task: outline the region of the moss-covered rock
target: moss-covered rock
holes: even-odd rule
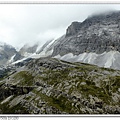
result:
[[[118,114],[120,109],[120,97],[119,93],[120,86],[119,82],[120,78],[120,71],[110,69],[106,69],[91,65],[87,64],[79,63],[73,63],[61,61],[56,59],[49,58],[45,58],[43,59],[39,59],[30,61],[27,65],[26,68],[19,72],[14,73],[11,77],[10,75],[9,83],[15,87],[11,87],[15,89],[17,88],[17,91],[23,90],[20,92],[13,92],[14,94],[14,99],[12,99],[6,103],[5,103],[8,108],[7,112],[9,113],[14,112],[12,113],[17,113],[42,114],[105,114],[109,113],[110,114],[114,113]],[[21,95],[25,95],[24,96],[18,104],[12,106],[10,103],[16,99]],[[1,82],[1,86],[9,90],[8,86],[5,86],[5,80],[2,84],[2,80]],[[3,114],[6,111],[3,111],[7,108],[2,103],[2,106],[6,108],[2,109],[1,109]],[[1,98],[2,102],[5,98]],[[13,109],[14,110],[10,111],[9,110]],[[32,88],[30,89],[27,88]]]

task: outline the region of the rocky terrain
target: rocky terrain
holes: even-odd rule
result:
[[[0,114],[120,114],[120,52],[120,11],[116,12],[112,12],[98,15],[94,15],[89,17],[82,22],[73,22],[67,29],[65,34],[56,40],[51,40],[46,42],[42,47],[37,44],[31,46],[25,45],[17,52],[12,46],[4,44],[0,44],[0,91]]]
[[[120,70],[120,65],[119,61],[120,57],[120,43],[119,45],[120,39],[120,14],[119,10],[114,12],[102,13],[102,14],[90,16],[82,22],[72,22],[70,26],[67,29],[65,35],[54,41],[53,42],[50,46],[48,43],[47,51],[46,52],[52,51],[50,55],[55,58],[71,62],[80,62],[92,64],[97,65],[101,67],[117,69]]]
[[[108,69],[82,63],[73,63],[62,61],[52,58],[40,58],[38,59],[32,59],[23,64],[18,63],[13,66],[9,67],[9,71],[6,67],[6,74],[1,77],[0,84],[0,113],[3,114],[120,114],[120,71],[118,70]]]
[[[8,64],[24,58],[28,59],[29,58],[48,57],[48,56],[52,57],[71,62],[80,62],[92,64],[107,68],[119,69],[120,71],[120,65],[119,61],[120,57],[120,43],[119,45],[120,39],[120,12],[118,11],[113,11],[115,12],[102,13],[102,14],[90,16],[82,22],[78,22],[76,21],[71,23],[71,24],[66,30],[66,31],[65,35],[64,35],[59,38],[55,40],[50,40],[48,41],[42,46],[37,43],[34,44],[29,46],[30,45],[25,45],[18,51],[17,51],[12,47],[8,45],[2,45],[0,60],[0,64]]]
[[[59,54],[62,56],[68,53],[73,53],[74,55],[78,55],[85,52],[93,52],[99,54],[100,54],[106,51],[107,52],[112,51],[110,50],[115,50],[120,52],[120,47],[119,43],[120,37],[120,12],[112,12],[108,13],[97,15],[92,16],[87,18],[87,19],[80,23],[81,22],[74,22],[67,28],[65,37],[62,39],[61,43],[58,44],[54,46],[54,51],[52,55],[54,56]]]

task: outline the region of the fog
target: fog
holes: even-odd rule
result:
[[[56,39],[64,34],[65,34],[67,27],[74,21],[83,21],[89,16],[107,11],[118,10],[119,10],[120,6],[119,4],[0,4],[0,40],[1,42],[5,42],[17,48],[17,49],[23,46],[24,44],[28,43],[31,45],[39,42],[42,46],[47,40]]]

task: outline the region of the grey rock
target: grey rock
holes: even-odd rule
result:
[[[20,53],[23,57],[25,54],[26,53],[35,53],[37,49],[38,45],[38,44],[33,45],[31,46],[27,44],[25,44],[19,51],[19,55]]]
[[[3,65],[7,64],[8,60],[10,60],[13,55],[17,54],[17,52],[15,48],[10,45],[3,43],[5,44],[0,45],[0,49],[1,47],[0,52],[0,65]]]
[[[106,51],[107,52],[112,50],[116,50],[120,52],[120,44],[119,46],[120,38],[120,12],[119,11],[115,12],[112,12],[104,14],[96,15],[87,18],[87,19],[80,23],[81,22],[74,22],[67,28],[66,33],[65,35],[55,41],[47,50],[54,49],[52,56],[60,55],[62,56],[69,53],[73,53],[74,55],[78,55],[81,53],[85,52],[89,52],[102,53]]]
[[[67,29],[66,33],[66,37],[73,35],[75,35],[80,29],[80,23],[78,22],[72,22],[72,23]]]

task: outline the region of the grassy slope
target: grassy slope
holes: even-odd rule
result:
[[[68,65],[68,66],[62,69],[52,69],[43,67],[38,65],[38,69],[43,71],[42,73],[38,74],[35,75],[34,66],[34,64],[31,64],[29,71],[22,71],[14,75],[13,80],[20,80],[20,83],[19,81],[18,85],[25,86],[34,86],[36,81],[42,84],[44,84],[45,82],[46,85],[53,86],[53,89],[57,91],[61,91],[66,93],[70,96],[74,95],[75,96],[81,95],[83,99],[88,99],[88,101],[90,101],[90,97],[88,96],[93,95],[91,96],[96,97],[100,100],[106,105],[120,105],[120,101],[119,100],[115,102],[112,98],[112,93],[116,93],[119,94],[118,88],[119,90],[120,86],[120,71],[116,71],[111,69],[101,68],[92,65],[77,63],[62,62],[60,65],[63,63]],[[38,91],[35,89],[34,88],[33,93],[37,94],[33,100],[38,97],[39,97],[46,102],[48,106],[52,106],[60,110],[60,111],[64,111],[68,113],[74,113],[77,111],[79,111],[79,113],[82,113],[80,109],[79,110],[74,107],[76,106],[73,106],[71,101],[70,101],[65,97],[61,96],[57,98],[58,97],[52,96],[48,96],[44,93],[41,92],[43,91]],[[17,105],[16,108],[22,109],[21,106]],[[4,108],[4,104],[0,106],[0,108]],[[5,103],[5,107],[6,105],[8,103]],[[9,113],[12,113],[8,111],[6,111]],[[36,60],[36,65],[37,65],[37,61]],[[16,111],[12,111],[13,113]],[[26,114],[28,111],[26,112],[25,110]],[[74,68],[73,66],[74,64]]]

